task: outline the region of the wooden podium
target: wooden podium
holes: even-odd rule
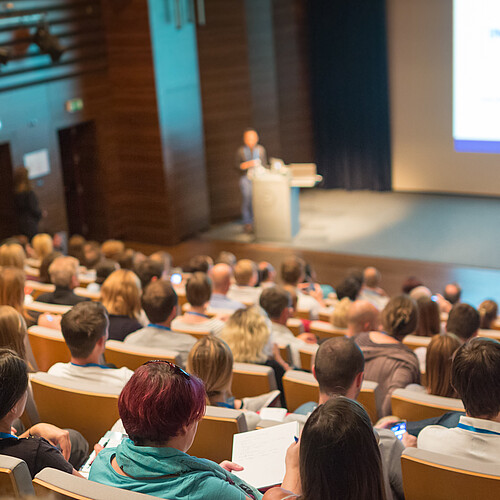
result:
[[[294,175],[294,168],[283,167],[279,170],[261,169],[255,173],[253,180],[253,203],[255,236],[257,240],[274,241],[291,241],[298,232],[300,227],[299,218],[300,209],[299,204],[299,195],[300,187],[312,187],[321,180],[321,176],[316,176],[316,166],[308,163],[309,169],[302,169],[301,173],[307,172],[307,175]]]

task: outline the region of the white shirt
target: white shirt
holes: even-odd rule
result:
[[[125,367],[119,368],[112,368],[102,367],[98,365],[82,366],[69,363],[56,363],[48,370],[48,374],[56,376],[64,380],[80,382],[85,382],[101,384],[121,391],[124,386],[135,372]]]
[[[181,365],[185,366],[189,352],[197,340],[195,337],[185,334],[172,331],[167,328],[162,328],[150,325],[130,334],[124,339],[124,343],[127,344],[174,351],[179,353]]]
[[[461,415],[458,427],[454,428],[447,428],[436,425],[432,425],[424,428],[420,433],[418,437],[418,448],[438,453],[489,463],[496,463],[500,464],[500,423],[487,420],[469,417]]]
[[[297,309],[305,310],[309,310],[309,315],[311,320],[317,320],[319,317],[319,313],[321,306],[319,302],[313,297],[304,293],[297,288]]]
[[[291,352],[293,365],[298,368],[301,368],[301,363],[299,349],[305,347],[310,348],[319,347],[313,344],[309,344],[298,338],[285,326],[278,323],[272,322],[272,335],[273,341],[279,345],[289,345]]]
[[[240,302],[244,304],[250,303],[255,304],[259,303],[260,296],[262,292],[262,288],[260,287],[241,286],[233,284],[230,288],[226,296],[231,300]]]

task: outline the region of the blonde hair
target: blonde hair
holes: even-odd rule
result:
[[[249,285],[253,276],[253,275],[257,273],[257,268],[256,264],[252,261],[248,259],[241,259],[235,264],[233,273],[235,281],[238,285],[243,286]]]
[[[18,311],[12,307],[7,305],[2,305],[0,308],[0,347],[11,349],[20,357],[26,361],[25,339],[27,334],[26,324],[24,319]]]
[[[105,258],[114,260],[116,261],[119,257],[125,250],[125,246],[122,241],[110,239],[104,242],[101,247],[101,251],[105,257]]]
[[[263,363],[268,359],[263,350],[269,339],[270,333],[269,325],[256,307],[249,307],[251,308],[237,310],[228,320],[221,332],[220,336],[229,346],[233,354],[234,360],[238,362],[255,363]]]
[[[462,344],[458,337],[450,333],[446,333],[433,336],[427,348],[426,361],[426,369],[427,389],[430,394],[438,396],[456,398],[457,394],[451,383],[451,377],[452,361],[454,353]]]
[[[140,281],[136,274],[132,271],[123,269],[118,269],[111,273],[106,279],[101,287],[101,291],[102,303],[110,315],[124,315],[133,318],[137,318],[141,310],[141,303],[140,299],[141,293],[141,286]]]
[[[331,318],[331,322],[334,327],[339,328],[347,328],[348,324],[348,314],[350,306],[352,302],[350,298],[344,297],[337,303],[335,307]]]
[[[62,287],[69,287],[73,276],[77,276],[79,262],[76,258],[68,256],[58,256],[49,267],[49,273],[51,281],[54,285]]]
[[[0,266],[10,266],[18,268],[24,271],[25,260],[26,256],[23,248],[20,244],[16,243],[6,243],[0,247]]]
[[[34,236],[31,243],[34,250],[38,258],[42,260],[48,255],[53,252],[53,241],[50,235],[46,233],[41,233]]]
[[[23,314],[25,278],[24,272],[15,267],[4,267],[0,269],[0,304],[6,306],[11,306],[19,313]]]
[[[231,395],[232,372],[233,366],[233,355],[228,345],[222,340],[216,337],[210,335],[202,338],[194,345],[189,354],[187,362],[187,371],[201,379],[204,383],[207,396],[207,404],[211,404],[211,399],[221,395],[226,399]]]

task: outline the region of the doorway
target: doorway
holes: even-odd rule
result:
[[[0,241],[17,233],[17,218],[15,208],[14,194],[13,177],[13,167],[9,143],[0,143]]]
[[[58,131],[67,215],[69,233],[81,235],[88,239],[104,239],[106,232],[105,213],[103,204],[102,191],[99,181],[99,166],[95,122],[89,121],[70,127],[62,129]]]

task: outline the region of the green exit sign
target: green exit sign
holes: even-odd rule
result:
[[[83,99],[79,98],[76,98],[66,101],[65,105],[66,111],[70,113],[74,113],[82,110],[84,106]]]

